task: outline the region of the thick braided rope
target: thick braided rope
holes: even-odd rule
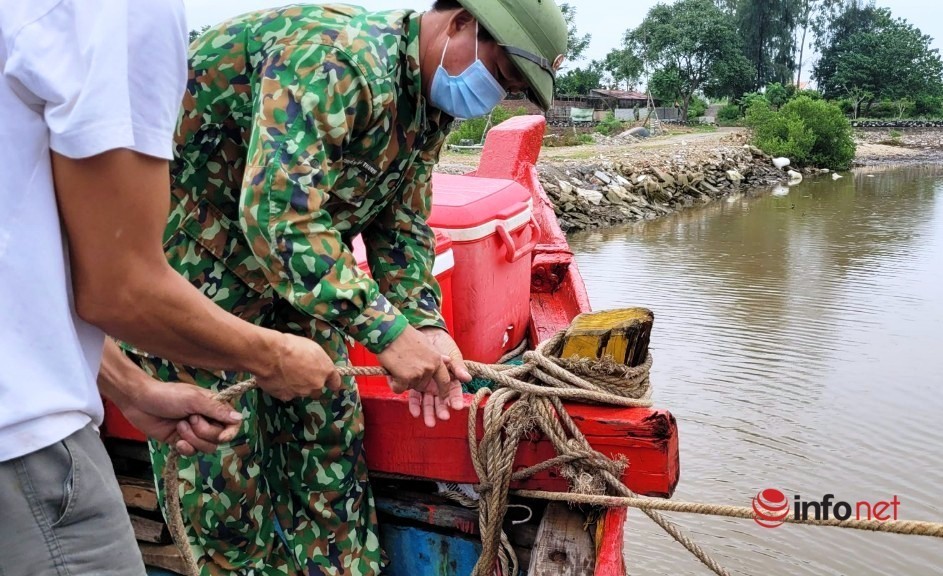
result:
[[[562,399],[634,407],[651,407],[651,394],[648,378],[651,356],[636,368],[613,367],[611,363],[561,360],[555,357],[562,343],[562,332],[526,354],[522,366],[493,365],[465,362],[472,375],[493,380],[498,386],[496,390],[481,389],[469,409],[468,430],[471,457],[480,481],[478,488],[483,497],[478,501],[483,550],[474,572],[475,576],[490,576],[498,566],[503,574],[517,574],[517,559],[507,537],[501,529],[507,507],[510,482],[522,480],[550,468],[559,468],[562,475],[570,481],[573,493],[515,490],[518,496],[605,506],[638,507],[715,573],[726,576],[727,571],[658,511],[683,512],[742,518],[754,518],[751,508],[638,497],[620,482],[626,462],[612,460],[593,449],[564,409]],[[199,569],[190,549],[180,509],[178,466],[179,454],[171,447],[163,472],[169,530],[183,556],[189,575],[198,576]],[[943,524],[911,521],[803,520],[786,519],[792,523],[850,528],[874,531],[943,537]],[[519,441],[537,427],[550,440],[559,456],[513,473],[513,463]],[[229,402],[256,386],[251,379],[228,388],[217,395],[217,399]],[[381,367],[338,367],[341,376],[372,376],[389,374]],[[477,412],[485,397],[482,440],[477,442]],[[608,489],[619,496],[601,494]]]
[[[479,520],[483,549],[473,572],[473,576],[492,576],[495,566],[500,567],[502,574],[517,574],[517,560],[502,527],[508,501],[508,490],[511,480],[520,480],[553,466],[559,466],[563,476],[570,481],[572,490],[577,493],[603,491],[608,486],[622,494],[634,495],[619,481],[626,463],[609,459],[592,448],[564,409],[560,398],[574,399],[627,406],[651,406],[648,373],[652,362],[650,354],[638,368],[621,369],[620,381],[611,379],[600,385],[592,364],[562,361],[556,356],[562,343],[562,332],[525,355],[525,365],[495,370],[487,366],[474,366],[503,387],[493,392],[486,389],[478,392],[470,408],[468,435],[473,464],[480,479]],[[514,473],[513,464],[521,436],[537,426],[553,444],[558,457]],[[646,509],[646,514],[716,574],[726,576],[728,572],[675,525],[656,512]],[[488,395],[483,414],[484,435],[477,444],[477,408]],[[543,386],[523,382],[529,376],[537,379]],[[575,372],[592,373],[592,382]],[[561,390],[567,390],[566,394],[553,394]],[[551,394],[545,386],[553,387]]]
[[[559,414],[566,414],[560,399],[628,406],[651,407],[648,373],[652,362],[650,354],[643,364],[634,368],[619,368],[617,377],[610,365],[603,364],[602,370],[595,369],[599,364],[561,360],[549,354],[558,352],[562,344],[562,332],[525,355],[523,366],[489,365],[471,362],[465,363],[472,375],[490,379],[499,386],[497,394],[486,402],[486,422],[498,422],[486,427],[486,433],[479,445],[488,455],[488,467],[483,466],[474,446],[478,404],[491,390],[480,390],[469,414],[469,436],[473,461],[484,486],[493,485],[479,510],[483,549],[474,572],[476,576],[490,575],[497,564],[503,574],[515,574],[518,566],[516,555],[501,527],[507,508],[510,479],[522,479],[555,465],[560,465],[564,474],[579,491],[581,484],[593,485],[593,473],[581,470],[578,474],[571,464],[577,461],[591,461],[597,469],[609,469],[618,473],[606,476],[621,486],[617,476],[625,464],[615,463],[592,449],[567,415],[568,428],[577,435],[576,443],[582,445],[579,450],[567,440],[562,428],[549,424],[556,422]],[[172,447],[163,474],[171,534],[181,551],[190,574],[199,574],[199,569],[188,545],[179,502],[178,454]],[[551,439],[560,456],[550,461],[512,474],[513,461],[522,434],[532,428],[535,421]],[[726,574],[708,555],[664,518],[652,518],[718,574]],[[256,386],[251,379],[226,389],[216,396],[219,400],[230,401]],[[383,375],[388,373],[383,368],[343,367],[337,369],[342,376]],[[534,398],[531,402],[512,402],[517,409],[503,410],[506,404],[519,398],[522,393]],[[539,413],[538,417],[523,414],[528,404]],[[541,384],[523,381],[530,375]],[[613,389],[626,391],[628,396],[612,393]],[[501,450],[488,450],[488,446],[502,446]],[[593,383],[600,379],[605,383],[601,387]],[[497,482],[486,480],[495,475]],[[500,413],[502,417],[496,421],[494,416]],[[502,436],[504,429],[512,434]],[[579,372],[593,380],[581,377]]]
[[[630,507],[650,511],[676,512],[745,519],[754,519],[754,513],[751,507],[712,504],[643,497],[625,497],[526,490],[513,490],[513,494],[522,497],[609,507]],[[831,519],[805,519],[788,516],[783,521],[787,523],[803,525],[847,528],[867,531],[909,535],[917,535],[943,538],[943,523],[905,520],[890,520],[886,521],[850,519],[846,520]]]

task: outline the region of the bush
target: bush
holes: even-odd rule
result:
[[[622,122],[615,118],[613,112],[609,112],[606,116],[604,120],[600,122],[596,128],[597,132],[608,136],[622,131]]]
[[[592,135],[587,133],[577,133],[574,131],[566,131],[558,135],[549,135],[544,138],[543,147],[548,148],[576,146],[587,144],[591,144],[595,142]]]
[[[765,96],[768,102],[777,109],[786,104],[790,98],[790,94],[782,84],[777,82],[770,85],[766,88]]]
[[[852,116],[855,112],[855,102],[850,99],[845,98],[836,101],[835,103],[839,108],[842,113],[847,116]]]
[[[795,97],[805,96],[813,100],[822,100],[822,94],[818,90],[814,89],[805,89],[800,91],[796,92]]]
[[[734,104],[729,104],[719,109],[717,116],[717,121],[730,122],[736,122],[742,118],[742,113],[740,107]]]
[[[938,117],[943,115],[943,98],[935,96],[919,95],[915,99],[913,112],[915,116],[925,118]]]
[[[754,144],[771,155],[789,157],[797,167],[809,165],[836,170],[843,170],[849,167],[855,153],[855,146],[850,124],[836,105],[802,96],[787,103],[778,111],[774,111],[768,102],[755,101],[747,112],[747,123],[754,131]]]
[[[745,113],[757,103],[762,103],[769,104],[769,101],[767,100],[765,95],[757,92],[753,92],[751,93],[746,93],[740,98],[739,103],[742,111]]]
[[[688,113],[688,118],[690,119],[702,117],[709,106],[709,103],[705,100],[697,96],[693,96],[689,104]]]
[[[482,141],[487,118],[475,118],[457,122],[449,135],[447,140],[449,144],[458,144],[464,140],[470,141],[477,145]]]
[[[898,117],[899,111],[896,104],[890,101],[884,101],[875,103],[869,108],[863,104],[860,114],[869,118],[880,119],[895,119]]]
[[[482,143],[485,135],[485,128],[488,123],[488,116],[464,120],[460,122],[454,127],[447,140],[449,144],[457,144],[462,140],[468,140],[472,141],[476,144]],[[522,106],[514,110],[509,110],[501,106],[497,106],[491,113],[491,127],[495,126],[514,116],[527,115],[527,109]]]

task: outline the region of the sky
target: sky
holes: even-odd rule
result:
[[[638,26],[650,8],[656,4],[658,0],[570,0],[570,4],[576,8],[576,27],[580,33],[590,33],[592,38],[586,54],[587,59],[601,59],[611,49],[619,45],[625,31]],[[228,17],[261,8],[280,6],[292,2],[287,0],[184,0],[190,29],[214,24]],[[876,4],[890,8],[894,15],[906,19],[934,39],[933,46],[943,52],[943,11],[939,5],[940,0],[877,0]],[[371,10],[383,10],[401,8],[424,10],[431,6],[432,0],[350,0],[346,2],[356,4]],[[810,68],[807,61],[805,68]]]

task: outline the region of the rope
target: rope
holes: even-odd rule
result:
[[[528,490],[514,490],[513,494],[522,497],[610,507],[629,507],[652,511],[654,510],[746,519],[754,519],[754,513],[751,507],[710,504],[641,497],[619,497],[600,495],[590,495]],[[917,535],[943,538],[943,523],[903,520],[892,520],[884,521],[851,519],[845,520],[804,518],[784,517],[784,522],[802,525],[848,528],[867,531],[909,535]]]
[[[738,518],[755,518],[751,508],[638,497],[620,481],[628,462],[609,458],[592,448],[563,407],[564,400],[632,407],[652,406],[649,373],[653,360],[650,354],[640,366],[628,367],[605,360],[569,360],[556,357],[562,349],[563,332],[524,354],[522,366],[496,365],[465,362],[471,375],[495,381],[496,389],[481,388],[469,407],[468,438],[471,458],[480,481],[478,501],[462,496],[460,503],[479,511],[482,552],[472,576],[516,575],[519,569],[517,557],[502,527],[509,502],[510,482],[523,480],[551,468],[558,468],[571,485],[571,493],[522,490],[513,491],[518,496],[605,506],[636,507],[646,514],[716,574],[726,576],[728,572],[663,515],[660,511],[695,513]],[[182,555],[189,576],[198,576],[200,571],[188,543],[181,512],[178,469],[179,453],[171,446],[163,472],[169,531]],[[811,520],[785,519],[793,523],[943,537],[943,524],[911,521]],[[555,448],[557,457],[519,471],[512,471],[519,441],[538,428]],[[252,378],[221,391],[216,398],[228,402],[257,386]],[[382,367],[337,367],[341,376],[370,376],[389,375]],[[483,434],[478,442],[478,410],[482,408]]]
[[[551,467],[559,467],[562,476],[570,482],[572,493],[599,495],[608,489],[624,496],[635,496],[620,480],[627,463],[623,460],[613,460],[594,450],[564,409],[562,399],[577,400],[624,406],[651,407],[651,390],[648,376],[653,361],[650,353],[639,367],[627,367],[608,361],[565,360],[558,357],[563,345],[562,331],[524,356],[524,364],[518,367],[474,366],[501,385],[494,391],[483,389],[477,392],[469,410],[468,435],[471,457],[480,481],[479,520],[482,543],[482,553],[473,571],[473,576],[492,576],[496,566],[503,575],[518,574],[517,558],[502,528],[508,503],[510,482],[522,480]],[[512,471],[518,445],[522,436],[537,427],[553,445],[558,457],[516,472]],[[728,576],[728,572],[704,550],[665,517],[652,510],[643,511],[717,575]],[[482,417],[484,430],[481,440],[477,441],[477,410],[487,396]]]

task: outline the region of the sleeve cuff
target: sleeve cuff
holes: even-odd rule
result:
[[[442,315],[437,311],[434,313],[426,313],[418,314],[412,311],[402,311],[410,326],[418,329],[432,327],[439,328],[448,332],[448,328]]]
[[[134,135],[130,123],[120,121],[77,127],[66,132],[60,132],[50,131],[50,148],[57,153],[72,159],[81,159],[91,157],[112,150],[124,148],[132,148],[134,144]]]
[[[346,328],[347,334],[374,354],[378,354],[387,348],[409,325],[408,319],[393,306],[385,296],[379,294],[376,299],[365,308],[362,313],[351,321]]]

